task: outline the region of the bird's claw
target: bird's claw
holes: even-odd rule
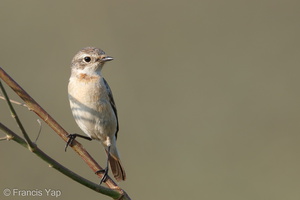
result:
[[[103,173],[103,176],[100,181],[100,185],[104,182],[106,182],[108,175],[108,167],[104,168],[106,169],[102,169],[95,172],[95,174],[98,174]]]
[[[90,137],[81,135],[75,133],[73,134],[69,134],[67,137],[69,138],[67,142],[65,148],[65,152],[68,146],[70,146],[70,144],[74,141],[76,137],[80,137],[87,140],[91,141],[92,139]]]
[[[68,140],[65,146],[65,153],[67,149],[67,148],[74,140],[77,136],[76,134],[70,134],[66,137],[68,137]]]

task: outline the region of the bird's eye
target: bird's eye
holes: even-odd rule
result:
[[[90,62],[91,60],[92,59],[88,56],[87,56],[85,57],[84,58],[85,62]]]

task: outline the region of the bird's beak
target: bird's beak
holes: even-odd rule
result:
[[[104,55],[103,54],[100,58],[101,62],[105,62],[113,60],[113,57],[108,56]]]

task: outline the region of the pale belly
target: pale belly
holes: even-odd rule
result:
[[[83,132],[90,137],[94,139],[99,140],[106,146],[106,142],[107,142],[115,136],[117,125],[117,120],[114,112],[108,100],[106,91],[97,83],[91,84],[87,84],[83,83],[79,84],[76,83],[76,88],[70,80],[69,87],[69,97],[71,109],[76,122]]]

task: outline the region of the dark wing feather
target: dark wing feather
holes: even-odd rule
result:
[[[112,107],[117,120],[117,125],[116,132],[115,134],[117,140],[117,136],[119,129],[119,125],[117,111],[116,107],[112,93],[112,92],[106,80],[103,78],[105,86],[106,86],[108,93],[109,100]]]

